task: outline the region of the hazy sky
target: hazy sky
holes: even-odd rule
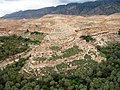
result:
[[[92,1],[96,1],[94,0],[0,0],[0,16],[2,16],[6,14],[21,10],[33,9],[37,9],[45,7],[54,6],[62,4],[64,4],[72,2],[81,2]]]

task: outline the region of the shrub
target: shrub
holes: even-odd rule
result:
[[[118,35],[120,35],[120,29],[118,32]]]
[[[33,59],[36,61],[44,61],[48,58],[40,57],[38,57]]]
[[[57,46],[53,46],[52,45],[51,50],[58,51],[62,50],[61,49],[61,47]]]
[[[31,34],[39,35],[43,35],[43,33],[35,31],[36,32],[31,32]]]
[[[88,35],[86,36],[82,36],[83,39],[87,41],[85,42],[95,41],[95,40],[92,36]]]

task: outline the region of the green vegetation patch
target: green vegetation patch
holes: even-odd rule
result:
[[[82,36],[83,39],[87,41],[85,42],[95,41],[95,40],[92,36],[88,35],[84,36]]]
[[[21,36],[19,37],[15,35],[11,36],[1,36],[0,39],[0,60],[2,60],[8,58],[8,57],[16,54],[19,53],[23,52],[29,48],[28,44],[30,43],[34,43],[34,41],[29,40],[31,39],[22,38]]]
[[[23,75],[19,73],[19,72],[26,62],[27,59],[28,61],[28,58],[21,58],[20,57],[19,62],[15,62],[14,64],[8,65],[5,69],[1,70],[0,68],[0,90],[19,90],[18,87],[20,87],[20,86],[25,84],[21,83],[25,81],[26,84],[27,82],[28,81],[24,79]]]
[[[61,47],[57,46],[53,46],[49,49],[56,51],[60,51],[61,49]]]
[[[78,50],[78,46],[74,46],[70,48],[69,48],[62,52],[64,54],[62,56],[54,55],[53,54],[51,58],[48,59],[51,60],[55,60],[65,58],[67,58],[74,55],[79,53],[83,51],[79,49]],[[55,48],[56,48],[56,47],[55,46]]]
[[[42,57],[38,57],[33,59],[36,61],[44,61],[48,58]]]
[[[92,60],[91,56],[87,54],[84,56],[84,59],[89,60],[89,61]]]
[[[74,65],[79,65],[77,69],[75,69],[69,70],[65,72],[57,73],[55,72],[53,67],[46,67],[43,69],[43,73],[44,72],[48,71],[48,74],[45,75],[47,76],[37,78],[37,81],[35,77],[28,79],[24,78],[22,74],[19,74],[19,71],[24,64],[25,63],[25,59],[21,60],[18,62],[14,64],[7,66],[7,68],[3,70],[0,70],[0,90],[119,90],[120,88],[120,57],[116,54],[120,52],[120,50],[118,47],[120,44],[118,43],[112,43],[112,46],[111,44],[107,46],[99,48],[100,51],[102,51],[105,55],[111,54],[113,53],[118,58],[113,57],[113,55],[109,56],[112,57],[107,59],[107,60],[100,63],[93,63],[96,61],[90,62],[87,60],[75,61],[71,62]],[[66,64],[65,66],[64,64],[57,67],[63,68],[66,68]],[[90,58],[89,56],[85,56],[86,58]],[[105,51],[101,50],[104,48],[105,48]],[[115,52],[111,52],[111,50],[113,51]],[[108,53],[105,52],[107,51]],[[113,46],[114,45],[116,46]]]
[[[83,50],[79,50],[78,47],[79,46],[74,46],[68,49],[63,52],[64,54],[63,53],[63,58],[66,58],[72,56],[81,52]]]
[[[28,29],[25,33],[25,36],[27,33],[27,37],[29,34],[29,38],[34,41],[36,41],[36,44],[38,44],[44,39],[45,35],[45,34],[40,32],[34,31],[36,32],[30,32]]]
[[[55,55],[51,55],[53,56],[48,59],[50,60],[54,60],[61,59],[63,57],[61,56]]]
[[[59,64],[55,67],[60,71],[63,69],[67,69],[68,66],[67,63],[62,63],[60,64]]]
[[[54,67],[43,67],[45,68],[41,68],[41,73],[45,74],[46,76],[51,74],[54,73],[55,73]]]
[[[107,59],[113,58],[111,59],[116,59],[120,58],[120,42],[115,42],[113,43],[109,42],[107,46],[101,47],[102,46],[97,46],[97,48],[102,54],[106,54],[103,56],[106,56]]]
[[[43,35],[43,33],[35,31],[36,32],[31,32],[31,36],[32,34],[39,35]]]
[[[74,66],[79,65],[77,66],[81,65],[80,66],[85,64],[86,63],[85,60],[75,60],[69,63],[72,64]]]

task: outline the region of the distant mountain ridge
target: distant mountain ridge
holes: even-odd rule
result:
[[[120,0],[96,0],[98,1],[94,1],[82,3],[72,3],[65,5],[61,5],[54,7],[48,7],[40,9],[32,10],[28,10],[15,12],[10,14],[8,14],[2,17],[3,18],[14,18],[18,19],[27,18],[38,18],[48,14],[59,14],[74,15],[109,15],[111,14],[120,12]]]

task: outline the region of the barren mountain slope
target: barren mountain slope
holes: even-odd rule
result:
[[[93,60],[100,62],[106,58],[102,57],[96,48],[97,45],[105,45],[109,41],[120,41],[120,36],[117,34],[120,28],[120,14],[116,14],[108,16],[95,16],[85,17],[79,16],[63,15],[59,15],[55,14],[57,15],[48,15],[38,19],[24,20],[18,20],[14,21],[17,23],[10,23],[12,25],[9,25],[9,21],[9,19],[7,22],[8,24],[1,27],[2,28],[8,28],[8,26],[10,26],[11,31],[10,29],[7,33],[9,35],[15,34],[20,35],[24,37],[29,37],[29,32],[40,32],[45,33],[45,36],[40,45],[32,46],[31,45],[31,50],[27,54],[31,56],[26,65],[24,66],[22,71],[29,73],[35,73],[36,77],[38,75],[43,75],[41,69],[45,67],[54,67],[55,72],[56,71],[60,71],[56,67],[57,65],[66,64],[70,67],[66,69],[73,69],[77,67],[78,66],[76,66],[69,64],[75,60],[79,60],[83,59],[84,60],[89,57],[92,61]],[[94,40],[89,42],[88,42],[82,37],[90,35]],[[16,24],[19,26],[17,27],[11,28]]]
[[[5,35],[7,35],[11,33],[8,31],[14,30],[18,29],[16,28],[23,26],[21,25],[27,22],[31,21],[31,19],[27,20],[29,19],[0,19],[0,36]],[[8,34],[8,32],[9,32],[9,33]]]
[[[15,18],[19,19],[26,18],[39,18],[46,15],[51,14],[58,14],[73,15],[84,15],[82,16],[87,15],[110,15],[115,13],[119,13],[120,11],[120,0],[93,0],[95,1],[91,1],[82,3],[71,3],[64,5],[59,5],[55,7],[49,7],[38,9],[33,10],[29,10],[14,12],[10,14],[8,14],[2,17],[3,18]]]

